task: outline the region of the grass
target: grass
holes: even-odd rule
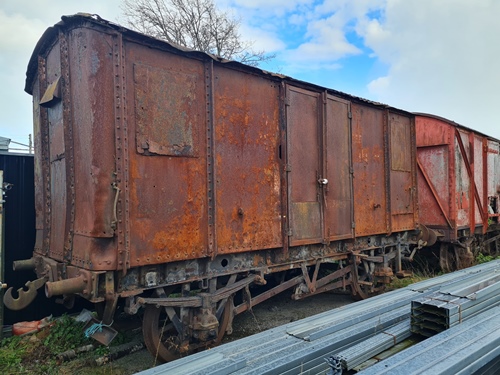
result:
[[[77,322],[72,318],[66,315],[64,315],[52,323],[35,334],[30,334],[22,336],[14,336],[4,339],[0,343],[0,373],[5,374],[57,374],[57,363],[56,356],[62,352],[92,343],[92,340],[85,337],[83,330],[84,323]]]
[[[395,277],[392,281],[387,287],[386,290],[388,291],[403,288],[414,283],[428,279],[439,275],[437,274],[432,274],[427,272],[423,272],[417,271],[411,276],[403,278],[399,278]]]
[[[485,255],[481,253],[480,253],[476,256],[475,260],[476,264],[480,264],[490,262],[488,261],[496,260],[500,259],[500,256],[497,256]]]
[[[48,374],[62,374],[61,364],[57,359],[58,355],[68,350],[80,348],[85,345],[94,344],[95,347],[93,351],[86,353],[81,353],[78,358],[83,359],[88,358],[89,362],[93,359],[109,354],[109,347],[105,346],[100,346],[92,339],[86,337],[83,329],[86,323],[78,322],[68,315],[64,315],[36,333],[20,336],[14,336],[0,340],[0,374],[31,374],[35,375]],[[119,333],[111,345],[117,345],[122,344],[131,338],[125,333]],[[99,373],[95,367],[92,373]]]

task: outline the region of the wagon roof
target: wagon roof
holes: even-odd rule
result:
[[[336,90],[324,87],[303,81],[284,75],[270,72],[235,61],[227,60],[217,56],[198,51],[192,50],[182,46],[142,34],[101,18],[100,16],[94,14],[82,13],[78,13],[74,15],[62,16],[61,21],[46,30],[36,45],[29,62],[26,76],[25,91],[32,96],[33,85],[38,69],[38,56],[43,54],[52,47],[57,40],[59,31],[86,25],[93,25],[114,30],[127,36],[128,38],[153,47],[166,50],[195,58],[204,59],[210,58],[219,63],[230,65],[232,68],[247,71],[281,81],[291,82],[299,85],[317,90],[325,91],[352,101],[360,102],[374,106],[385,108],[412,115],[410,112],[381,103],[355,96]]]
[[[457,128],[460,129],[485,137],[488,139],[498,142],[500,142],[500,140],[488,135],[471,128],[465,126],[458,123],[454,121],[437,115],[425,113],[417,112],[412,112],[415,116],[432,118],[441,121]]]

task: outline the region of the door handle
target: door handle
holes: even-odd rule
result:
[[[319,180],[318,178],[318,183],[322,186],[324,186],[328,184],[328,179],[324,178],[320,178]]]

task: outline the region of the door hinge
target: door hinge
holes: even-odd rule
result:
[[[287,172],[291,172],[292,168],[290,164],[286,164],[285,167],[285,171]]]
[[[289,236],[293,236],[293,232],[291,228],[289,228],[287,232],[288,237]]]
[[[353,230],[356,226],[354,221],[353,220],[352,225],[351,223]]]
[[[284,101],[285,106],[290,106],[291,104],[290,97],[286,97],[285,96]]]
[[[352,119],[352,113],[350,110],[348,113],[348,118],[351,119]]]

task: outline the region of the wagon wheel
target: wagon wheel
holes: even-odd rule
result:
[[[162,362],[168,362],[176,359],[184,355],[188,355],[198,350],[217,345],[221,342],[231,317],[232,309],[232,298],[218,302],[218,308],[221,316],[217,316],[219,323],[217,337],[211,341],[203,342],[196,340],[192,337],[187,337],[183,342],[182,337],[182,323],[177,320],[177,327],[172,322],[166,312],[168,308],[152,305],[146,305],[143,318],[143,333],[145,345],[153,356]],[[175,308],[171,308],[170,312],[175,314],[174,320],[178,319],[180,309]]]
[[[385,289],[385,285],[377,282],[377,278],[373,274],[373,263],[358,258],[354,255],[351,260],[352,270],[351,275],[352,273],[351,293],[354,298],[359,300],[366,299],[372,296],[382,293]]]

